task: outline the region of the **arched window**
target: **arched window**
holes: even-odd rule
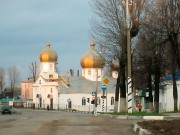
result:
[[[91,75],[91,71],[92,70],[88,69],[88,75]]]
[[[114,105],[114,97],[111,97],[111,105]]]
[[[53,75],[51,74],[50,73],[49,78],[53,78]]]
[[[84,96],[82,99],[82,105],[86,105],[86,98]]]
[[[41,84],[41,80],[39,80],[39,84]]]
[[[51,89],[51,94],[52,92],[52,87]]]

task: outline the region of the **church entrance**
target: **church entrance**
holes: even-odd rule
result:
[[[49,102],[50,100],[49,104],[50,103],[49,105],[50,109],[53,109],[53,97],[50,93],[49,95],[48,93],[47,98],[49,98]]]
[[[71,109],[72,107],[72,101],[69,101],[68,104],[68,109]]]
[[[50,101],[50,109],[53,109],[53,98],[51,98]]]
[[[42,97],[40,97],[39,100],[39,106],[41,109],[42,105]]]
[[[36,99],[37,103],[36,101],[36,107],[41,108],[42,106],[42,95],[41,94],[37,94],[36,96],[37,100]]]

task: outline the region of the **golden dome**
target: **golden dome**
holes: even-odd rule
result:
[[[51,46],[49,42],[48,42],[46,46],[47,46],[46,49],[41,52],[40,57],[40,61],[43,62],[57,62],[58,57],[55,51],[50,48]]]
[[[80,62],[82,68],[103,68],[104,64],[104,60],[101,55],[100,53],[96,52],[94,48],[95,44],[95,43],[93,40],[90,44],[91,47],[90,52],[86,53],[82,58]]]

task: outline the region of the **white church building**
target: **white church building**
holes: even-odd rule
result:
[[[60,90],[58,81],[59,79],[56,66],[58,58],[58,57],[55,51],[51,49],[51,46],[49,42],[48,42],[45,50],[42,51],[40,55],[40,73],[36,81],[33,85],[33,103],[35,103],[35,108],[43,108],[47,107],[48,104],[51,109],[57,109],[58,107],[59,106],[54,106],[54,104],[57,104],[59,99],[58,98],[59,90]]]
[[[72,75],[68,76],[62,76],[58,74],[56,65],[57,67],[58,56],[56,52],[52,49],[50,43],[48,42],[45,49],[40,53],[40,73],[37,78],[35,84],[31,81],[27,82],[22,82],[21,86],[22,90],[22,98],[27,97],[27,91],[32,91],[32,94],[28,94],[33,96],[26,99],[23,101],[32,102],[34,109],[35,108],[46,109],[48,105],[51,109],[73,109],[81,111],[93,111],[94,105],[95,104],[91,104],[91,101],[95,100],[95,92],[97,92],[97,112],[109,111],[113,111],[114,107],[115,97],[115,88],[116,80],[112,77],[108,76],[109,82],[106,86],[106,90],[103,91],[102,88],[104,85],[103,80],[108,71],[104,67],[105,63],[100,53],[95,50],[95,43],[92,41],[90,44],[90,50],[81,58],[80,62],[82,69],[82,76],[76,76]],[[33,85],[28,85],[28,83],[31,84]],[[32,97],[32,101],[31,100]]]

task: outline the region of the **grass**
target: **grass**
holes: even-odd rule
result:
[[[152,112],[147,112],[143,111],[141,112],[137,112],[129,113],[125,112],[113,113],[103,113],[101,114],[105,114],[118,115],[122,115],[135,116],[161,116],[164,114]]]
[[[180,111],[171,111],[169,112],[163,112],[166,113],[180,113]]]

